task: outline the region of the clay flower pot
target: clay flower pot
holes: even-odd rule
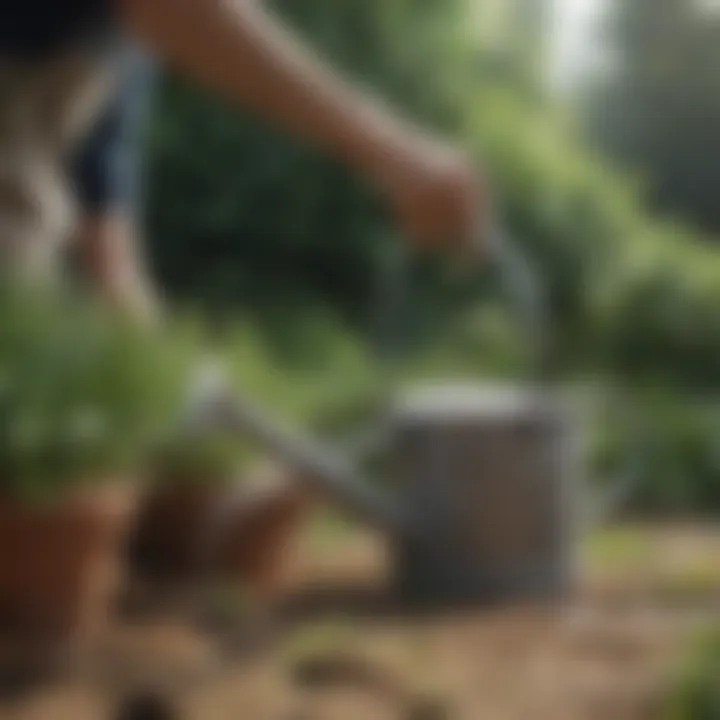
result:
[[[220,574],[227,579],[237,579],[257,595],[271,595],[281,587],[286,571],[291,564],[293,552],[297,549],[300,533],[316,503],[315,494],[296,481],[251,489],[242,494],[230,505],[216,535],[217,539],[215,562]]]
[[[39,641],[47,647],[78,641],[91,640],[107,621],[118,584],[122,549],[135,505],[135,492],[126,486],[109,484],[94,488],[53,503],[35,505],[0,497],[0,631],[5,638],[23,641]]]
[[[210,482],[200,485],[165,485],[150,493],[141,510],[130,547],[132,567],[141,578],[153,582],[192,583],[205,580],[219,580],[236,582],[257,593],[271,592],[282,577],[289,551],[293,548],[300,529],[314,506],[313,494],[293,479],[276,472],[272,475],[243,479],[239,485],[228,482]]]
[[[143,467],[158,438],[174,423],[185,405],[186,388],[195,361],[188,339],[167,329],[152,334],[132,320],[60,284],[52,287],[17,287],[0,283],[0,403],[3,421],[0,425],[0,657],[7,646],[28,643],[54,653],[57,644],[93,637],[109,617],[128,532],[138,490],[135,470]]]
[[[225,490],[224,486],[179,484],[178,486],[164,485],[149,492],[141,506],[129,546],[130,560],[133,572],[143,579],[163,583],[187,583],[201,572],[201,546],[208,529],[210,515]]]

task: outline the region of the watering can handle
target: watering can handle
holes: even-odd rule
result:
[[[547,376],[550,370],[550,347],[548,310],[540,273],[533,265],[527,255],[523,253],[502,225],[493,218],[486,226],[485,231],[477,234],[473,240],[476,246],[483,243],[477,251],[485,254],[498,269],[509,301],[512,305],[516,318],[522,329],[526,342],[526,348],[530,358],[533,379],[539,381],[548,380]]]
[[[420,532],[412,513],[388,493],[377,491],[358,469],[354,460],[328,446],[280,425],[271,415],[245,398],[228,392],[221,367],[209,364],[195,391],[185,423],[186,431],[194,432],[209,423],[217,422],[245,437],[253,438],[301,471],[307,481],[313,483],[369,522],[389,532],[408,534]],[[516,311],[530,336],[533,359],[537,361],[543,357],[534,354],[544,350],[545,326],[542,314],[543,305],[536,274],[524,258],[511,244],[498,227],[492,227],[483,249],[497,264],[503,274],[506,287],[516,305]],[[404,273],[407,263],[401,260],[394,268]],[[478,234],[474,250],[480,252],[479,241],[484,238]]]
[[[532,356],[534,376],[538,381],[547,381],[551,366],[549,322],[546,302],[538,273],[499,225],[495,224],[487,231],[485,243],[487,251],[500,270],[510,297],[515,304],[516,315],[525,324],[525,334]],[[607,482],[603,491],[596,492],[585,505],[586,511],[583,525],[589,530],[594,530],[610,521],[631,496],[642,478],[642,464],[645,457],[642,453],[634,458],[634,462]]]
[[[541,274],[495,216],[486,222],[477,222],[464,255],[470,259],[469,270],[474,273],[485,267],[489,261],[497,269],[507,299],[524,337],[526,350],[530,363],[532,380],[540,382],[547,380],[550,372],[550,329],[544,288],[541,281]],[[394,243],[389,248],[388,264],[381,273],[380,284],[377,294],[375,315],[378,322],[384,321],[376,346],[376,355],[383,368],[389,395],[397,383],[397,366],[403,355],[398,339],[400,335],[402,307],[407,304],[410,292],[408,275],[409,261],[408,252],[403,244]]]

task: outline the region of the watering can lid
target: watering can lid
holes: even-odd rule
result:
[[[510,420],[527,417],[531,414],[552,414],[562,409],[563,403],[558,403],[559,397],[544,396],[539,400],[537,389],[525,386],[485,385],[471,383],[450,383],[434,384],[412,389],[399,396],[394,406],[394,417],[399,420],[448,419],[452,420],[489,418]]]

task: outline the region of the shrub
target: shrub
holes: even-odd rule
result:
[[[593,460],[600,475],[613,480],[617,478],[628,485],[626,499],[630,510],[666,515],[715,513],[720,505],[720,455],[717,448],[717,438],[720,431],[720,410],[711,402],[703,402],[667,391],[640,391],[636,388],[620,397],[606,397],[607,412],[597,420],[599,425]]]
[[[73,296],[59,293],[38,294],[7,287],[0,289],[0,492],[28,499],[45,498],[89,482],[96,482],[125,473],[131,478],[141,466],[147,450],[167,428],[181,409],[182,396],[193,356],[193,346],[185,332],[151,334],[128,321]]]
[[[667,720],[714,720],[720,716],[720,626],[707,632],[696,642],[683,666],[669,689],[667,704],[663,716]]]

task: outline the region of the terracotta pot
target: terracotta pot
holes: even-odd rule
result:
[[[277,474],[267,482],[268,477],[246,479],[239,485],[209,482],[200,486],[165,486],[150,494],[141,510],[131,546],[132,566],[141,578],[156,582],[191,582],[202,580],[220,579],[239,582],[249,589],[262,592],[270,590],[279,580],[284,568],[288,550],[292,548],[302,525],[314,505],[312,494],[299,483]]]
[[[122,548],[135,506],[135,492],[122,484],[105,484],[54,504],[34,506],[0,497],[0,634],[9,639],[46,642],[55,645],[77,640],[90,640],[107,621],[120,577]]]
[[[213,507],[219,502],[219,498],[226,490],[224,486],[208,485],[167,485],[150,492],[141,506],[129,547],[131,567],[134,573],[144,579],[159,582],[188,582],[201,571],[201,556],[200,549]]]
[[[234,510],[225,523],[223,532],[219,537],[217,552],[217,561],[220,572],[227,578],[238,578],[251,590],[260,595],[270,595],[280,588],[286,570],[290,565],[294,552],[297,548],[301,530],[315,506],[316,496],[298,482],[261,489],[255,493],[250,492],[236,504]]]

